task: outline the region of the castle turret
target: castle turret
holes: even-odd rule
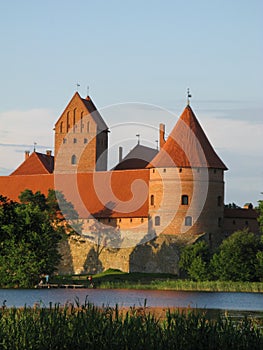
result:
[[[84,99],[76,92],[58,120],[55,125],[55,171],[68,173],[75,172],[100,171],[107,170],[108,131],[108,128],[106,124],[89,96]]]
[[[149,213],[156,233],[179,234],[185,233],[190,234],[198,234],[207,233],[211,236],[222,232],[224,209],[224,171],[228,169],[218,156],[210,143],[197,119],[189,105],[188,104],[160,151],[148,166],[150,170],[149,199]]]

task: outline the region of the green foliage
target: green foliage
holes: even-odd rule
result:
[[[262,244],[259,238],[255,234],[248,232],[248,229],[236,232],[222,242],[217,253],[212,258],[211,264],[213,271],[214,277],[220,280],[245,281],[255,281],[263,277],[259,267],[259,263],[262,262]]]
[[[200,241],[200,242],[187,246],[183,249],[180,257],[179,266],[181,270],[186,272],[189,277],[195,281],[199,281],[208,280],[210,276],[209,270],[209,266],[210,254],[208,245],[205,241]]]
[[[57,202],[54,196],[55,191],[49,191],[47,198],[39,192],[33,193],[30,189],[21,193],[20,198],[21,203],[17,203],[10,201],[6,198],[0,196],[0,286],[7,286],[30,287],[39,282],[39,277],[44,274],[52,274],[60,259],[58,251],[58,243],[65,234],[68,227],[63,216],[62,216]]]
[[[258,220],[260,228],[260,231],[263,235],[263,200],[259,200],[258,203],[258,208],[257,208],[259,215]]]

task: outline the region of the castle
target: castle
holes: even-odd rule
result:
[[[160,151],[138,144],[123,158],[121,147],[119,162],[112,170],[107,171],[108,153],[108,137],[109,129],[90,97],[83,98],[76,92],[55,124],[55,143],[54,157],[49,149],[46,154],[25,152],[25,160],[11,175],[0,177],[0,194],[16,201],[22,190],[29,189],[47,194],[49,189],[61,191],[74,206],[82,223],[79,235],[72,236],[65,242],[61,243],[62,261],[58,268],[60,273],[90,273],[109,268],[118,268],[124,271],[161,272],[178,273],[179,246],[183,244],[190,244],[199,239],[205,239],[211,246],[215,246],[226,236],[238,229],[248,227],[255,232],[258,228],[255,211],[250,207],[232,210],[224,207],[224,172],[228,169],[216,153],[205,134],[192,109],[188,103],[166,140],[164,124],[160,124],[159,135]]]

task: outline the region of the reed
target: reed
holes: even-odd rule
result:
[[[146,289],[167,290],[190,291],[199,291],[222,292],[259,292],[263,293],[263,282],[243,282],[221,281],[199,281],[199,282],[188,280],[171,280],[154,280],[148,283],[135,282],[125,281],[107,281],[99,283],[98,286],[101,288],[113,288],[136,289]]]
[[[256,320],[245,318],[235,322],[227,317],[218,316],[216,320],[210,319],[205,313],[201,313],[196,310],[172,311],[168,310],[164,319],[159,319],[149,312],[147,312],[145,307],[137,309],[132,308],[128,311],[120,311],[117,305],[113,308],[107,307],[98,308],[87,301],[81,306],[76,299],[76,303],[62,306],[50,304],[48,308],[39,307],[9,308],[0,309],[0,349],[20,350],[77,349],[161,349],[197,349],[236,349],[263,349],[263,319]]]

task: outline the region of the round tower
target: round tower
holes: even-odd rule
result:
[[[178,121],[162,147],[160,151],[148,166],[150,170],[149,193],[149,218],[151,219],[153,228],[157,234],[179,234],[189,236],[207,234],[208,239],[215,242],[222,231],[224,207],[224,171],[228,169],[218,156],[211,145],[190,106],[188,104]]]

